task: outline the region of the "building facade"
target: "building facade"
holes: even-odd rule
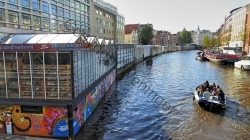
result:
[[[194,44],[198,45],[202,45],[203,43],[204,38],[206,35],[211,38],[212,36],[212,32],[208,30],[200,30],[199,25],[197,30],[189,31],[191,32],[192,42]]]
[[[90,34],[90,0],[79,1],[73,0],[53,0],[49,1],[45,0],[0,0],[0,39],[12,33],[56,33],[79,32],[85,32],[86,34]]]
[[[102,0],[93,0],[92,4],[91,5],[91,27],[90,36],[94,36],[108,40],[113,40],[117,42],[122,43],[124,42],[124,26],[125,20],[124,16],[118,13],[117,11],[117,7],[113,6],[113,5]]]
[[[125,27],[125,36],[124,43],[133,44],[139,44],[139,37],[138,39],[139,33],[139,24],[126,24]]]
[[[123,15],[119,13],[117,15],[116,21],[117,19],[116,23],[117,21],[116,29],[117,27],[116,31],[117,29],[116,38],[116,42],[119,43],[124,43],[125,35],[125,26],[124,28],[125,24],[125,19]]]
[[[155,31],[153,31],[154,36],[152,40],[152,44],[154,45],[158,45],[167,46],[169,44],[170,40],[170,32],[166,31],[156,31],[156,35],[155,33],[154,35]]]

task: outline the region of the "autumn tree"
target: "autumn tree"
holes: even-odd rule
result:
[[[184,27],[183,31],[180,32],[180,38],[181,42],[185,44],[189,43],[193,43],[192,42],[191,32],[187,31],[186,30]]]
[[[153,37],[153,28],[152,27],[148,25],[144,25],[140,30],[139,37],[140,35],[140,41],[143,45],[147,45],[150,44],[151,41]]]

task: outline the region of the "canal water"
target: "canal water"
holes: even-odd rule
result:
[[[99,108],[95,113],[94,120],[87,121],[86,128],[83,129],[79,137],[81,139],[128,140],[165,140],[169,139],[174,140],[184,139],[201,140],[211,140],[250,139],[250,71],[242,71],[231,66],[220,66],[207,61],[202,62],[195,59],[196,51],[177,51],[179,52],[168,53],[153,57],[153,66],[146,66],[145,62],[139,63],[136,67],[117,82],[116,89],[113,93],[107,95],[103,102],[101,102]],[[193,101],[193,92],[196,86],[206,81],[218,83],[226,94],[228,101],[228,105],[225,111],[211,112],[198,107]],[[145,84],[152,94],[146,93]],[[158,96],[153,99],[153,94]],[[166,107],[169,102],[171,107]],[[141,82],[145,86],[139,86]],[[161,104],[165,104],[164,108]]]

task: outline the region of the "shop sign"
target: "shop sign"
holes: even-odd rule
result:
[[[0,44],[0,52],[14,52],[18,51],[22,52],[33,51],[63,51],[80,50],[90,50],[90,47],[91,45],[87,43],[69,43],[67,44]]]

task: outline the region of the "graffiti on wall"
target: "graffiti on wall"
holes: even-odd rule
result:
[[[0,106],[0,133],[7,134],[28,135],[47,136],[51,136],[68,137],[68,111],[66,107],[59,107],[43,106],[41,112],[37,113],[25,113],[21,111],[21,106],[17,105],[11,106]],[[116,72],[114,69],[110,74],[83,99],[82,102],[79,102],[74,110],[73,115],[73,123],[74,135],[78,132],[80,128],[90,115],[97,106],[99,102],[104,95],[111,86],[115,80],[116,76]]]
[[[66,107],[43,107],[43,111],[39,114],[35,113],[21,113],[21,109],[20,106],[9,106],[3,107],[4,106],[0,107],[0,133],[7,134],[29,135],[50,136],[59,136],[64,137],[68,136],[68,120],[67,111]],[[80,108],[81,104],[78,105],[78,109],[74,111],[73,125],[74,127],[74,133],[78,132],[82,122],[81,118],[81,112]]]
[[[100,100],[105,94],[109,89],[115,80],[116,76],[116,71],[115,69],[100,83],[98,83],[100,84],[86,96],[84,100],[82,100],[83,110],[82,117],[83,115],[83,121],[86,121],[87,119],[96,107],[98,104]]]

